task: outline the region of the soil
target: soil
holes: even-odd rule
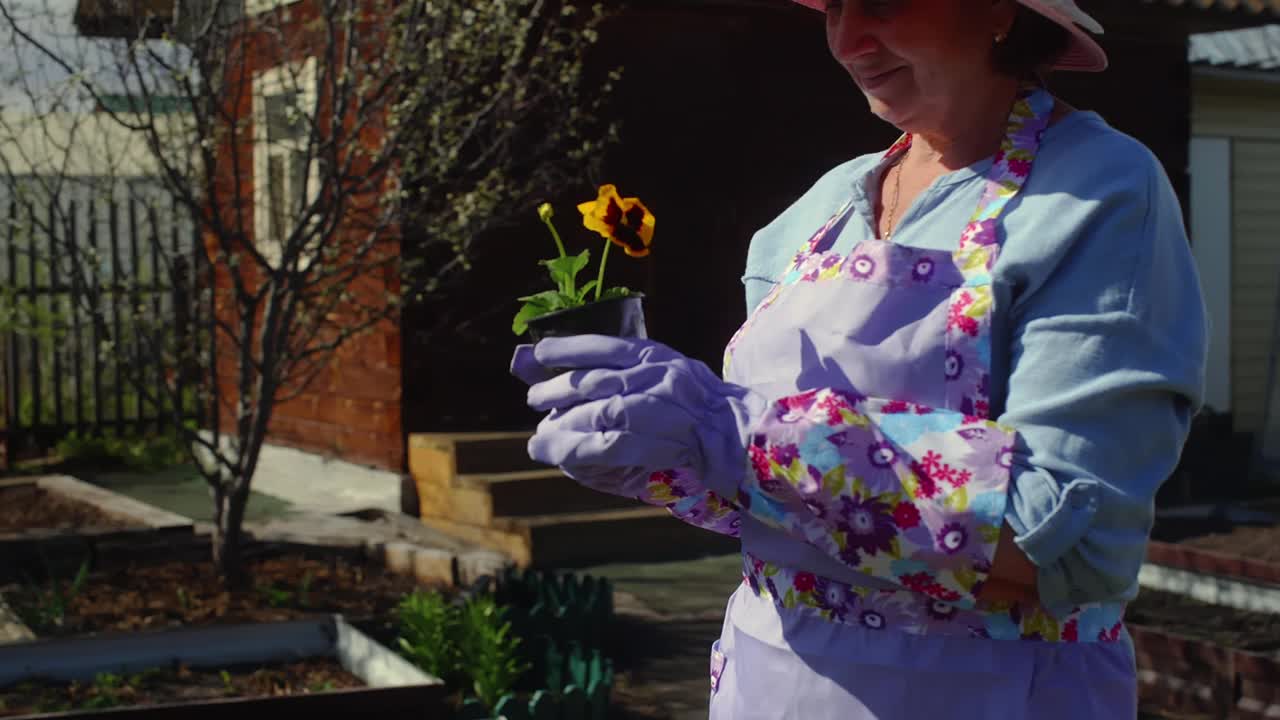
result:
[[[222,670],[196,670],[181,666],[125,675],[100,674],[94,681],[70,683],[27,682],[0,690],[0,717],[39,713],[190,702],[233,697],[237,698],[306,694],[331,690],[364,687],[363,681],[342,668],[334,658],[318,658],[285,664],[233,667]]]
[[[1280,527],[1272,526],[1240,526],[1225,531],[1184,539],[1180,544],[1205,550],[1244,557],[1261,562],[1280,564]]]
[[[148,563],[137,562],[118,569],[92,572],[77,591],[65,582],[41,585],[13,585],[1,588],[14,611],[40,636],[58,636],[93,632],[288,620],[340,612],[353,620],[389,616],[404,595],[422,586],[414,577],[401,575],[374,564],[332,553],[308,553],[294,550],[247,557],[249,582],[242,588],[228,591],[209,559],[178,558]]]
[[[94,506],[32,485],[20,485],[14,487],[0,488],[0,534],[36,529],[84,530],[89,528],[102,529],[123,529],[139,526],[133,521],[106,513]]]
[[[1228,647],[1260,653],[1280,651],[1280,615],[1248,611],[1203,603],[1181,595],[1143,589],[1135,601],[1128,605],[1125,614],[1126,624],[1144,626]]]
[[[1162,517],[1157,519],[1151,536],[1155,540],[1231,555],[1241,556],[1257,561],[1280,564],[1280,497],[1256,497],[1229,504],[1243,514],[1255,515],[1252,522],[1232,522],[1228,512],[1214,512],[1198,517]],[[1267,523],[1268,514],[1277,521]]]

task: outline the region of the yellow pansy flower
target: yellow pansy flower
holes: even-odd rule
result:
[[[597,200],[577,205],[582,214],[584,226],[623,248],[627,255],[634,257],[642,257],[649,254],[654,231],[655,218],[637,197],[621,199],[614,184],[606,184],[599,187]]]

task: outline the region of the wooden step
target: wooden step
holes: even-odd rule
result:
[[[583,488],[556,469],[530,461],[524,448],[530,433],[415,434],[409,437],[409,469],[416,488],[419,517],[431,517],[485,527],[499,518],[571,512],[584,512],[634,506],[634,502]],[[523,463],[512,457],[518,455]]]
[[[553,514],[496,520],[491,526],[478,526],[441,518],[423,517],[422,522],[435,529],[507,554],[520,566],[567,568],[617,562],[691,559],[709,554],[732,552],[738,548],[737,540],[696,528],[671,517],[664,508],[645,506],[634,506],[629,508],[601,511]]]
[[[526,446],[533,433],[526,431],[510,432],[442,433],[414,433],[409,435],[408,445],[411,462],[415,453],[424,458],[432,457],[447,463],[452,474],[487,474],[539,469],[547,467],[530,459]]]
[[[458,521],[480,524],[488,524],[499,518],[522,517],[596,511],[633,507],[637,504],[635,500],[608,494],[584,487],[555,468],[477,475],[459,475],[455,480],[455,487],[468,492],[482,491],[488,498],[488,503],[472,509],[469,517],[455,517]]]

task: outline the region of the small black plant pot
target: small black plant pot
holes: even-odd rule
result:
[[[534,344],[546,337],[560,337],[589,334],[605,335],[624,338],[647,338],[642,301],[643,294],[636,293],[625,297],[591,303],[583,306],[553,312],[528,321],[528,337]]]

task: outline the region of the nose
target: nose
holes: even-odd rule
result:
[[[828,15],[827,24],[827,37],[830,51],[837,60],[848,62],[876,52],[881,46],[875,31],[876,20],[867,17],[855,8],[851,8],[837,15]]]

